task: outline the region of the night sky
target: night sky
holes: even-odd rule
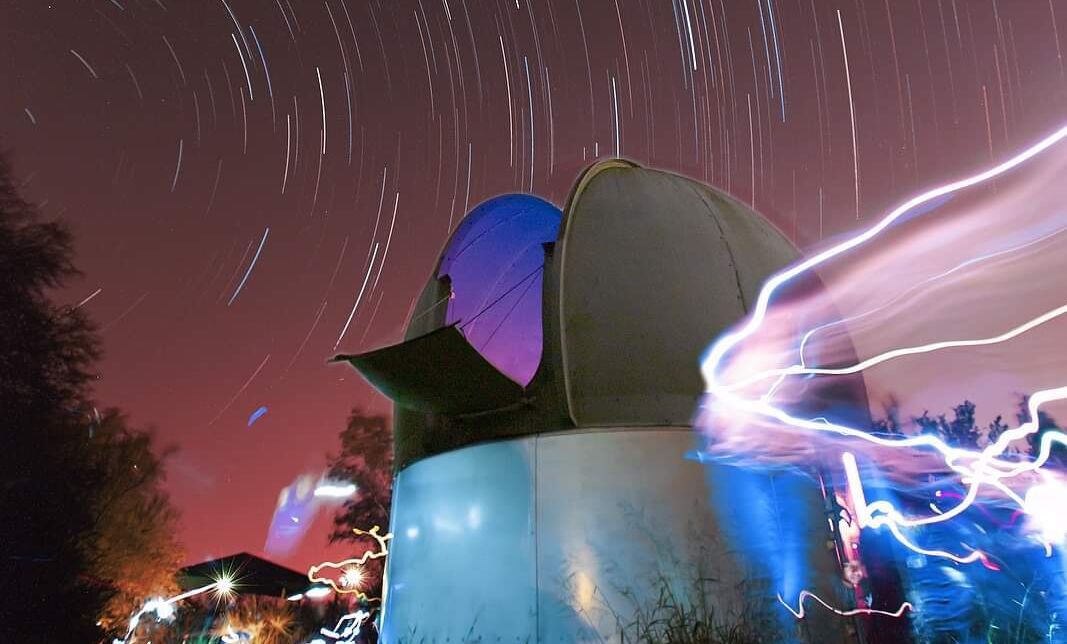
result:
[[[9,150],[28,197],[74,228],[83,277],[58,297],[84,307],[100,326],[106,354],[96,396],[129,412],[136,424],[156,426],[161,443],[181,447],[169,466],[168,486],[184,517],[182,535],[189,561],[262,548],[280,489],[302,473],[319,474],[353,405],[384,413],[390,406],[347,367],[325,364],[335,352],[357,352],[395,341],[446,237],[470,208],[496,194],[526,190],[560,205],[577,173],[595,158],[619,155],[710,182],[755,205],[803,248],[854,227],[920,187],[983,165],[1067,120],[1063,48],[1067,47],[1067,0],[375,0],[86,0],[80,1],[2,0],[0,9],[0,146]],[[302,569],[324,557],[327,525],[322,517],[300,549],[282,562]],[[263,405],[269,410],[249,428],[248,417]]]

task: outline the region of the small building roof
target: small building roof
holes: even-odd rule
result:
[[[228,556],[199,563],[180,569],[178,576],[179,587],[184,591],[202,587],[215,581],[223,575],[233,578],[234,583],[233,592],[242,595],[257,595],[273,597],[284,597],[301,592],[310,584],[307,577],[299,572],[246,552],[242,552]]]

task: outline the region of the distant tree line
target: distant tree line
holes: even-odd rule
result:
[[[1067,620],[1067,584],[1062,573],[1062,560],[1047,558],[1045,551],[1037,542],[1008,536],[1016,527],[1017,517],[1010,509],[987,505],[968,515],[968,519],[928,525],[913,530],[910,536],[927,548],[957,552],[963,544],[982,551],[991,559],[995,570],[975,563],[965,565],[907,552],[908,563],[904,570],[909,599],[916,607],[910,618],[917,642],[932,644],[975,642],[1018,644],[1022,642],[1059,641],[1049,635],[1063,629]],[[902,422],[897,399],[889,398],[884,417],[874,423],[873,431],[885,435],[924,434],[936,436],[950,446],[978,451],[997,441],[1006,430],[1030,420],[1028,398],[1020,395],[1013,425],[998,416],[984,425],[976,420],[976,404],[968,400],[953,407],[949,414],[931,415],[928,411]],[[1022,460],[1037,458],[1042,436],[1049,431],[1063,431],[1053,417],[1039,410],[1037,431],[1029,435],[1025,443],[1012,445],[1005,451],[1008,457]],[[916,514],[925,513],[930,501],[929,494],[901,494],[903,507]],[[1047,466],[1063,469],[1067,462],[1062,445],[1054,444]],[[937,484],[938,489],[949,490],[961,498],[965,488],[945,479]]]
[[[967,400],[951,409],[951,419],[945,414],[931,416],[928,410],[908,421],[900,421],[899,400],[891,396],[885,406],[885,415],[873,423],[873,431],[880,434],[897,435],[917,433],[937,436],[948,445],[966,449],[979,450],[997,441],[1004,432],[1012,428],[1000,414],[983,428],[976,418],[976,404]],[[1038,430],[1027,436],[1027,447],[1024,453],[1016,446],[1008,448],[1007,453],[1037,458],[1042,437],[1048,431],[1063,431],[1054,418],[1044,411],[1038,410]],[[1026,395],[1020,395],[1015,416],[1016,426],[1030,421],[1029,400]],[[1067,465],[1067,448],[1060,444],[1054,444],[1048,464],[1061,467]],[[907,431],[909,421],[912,431]]]
[[[59,222],[42,220],[37,208],[20,196],[20,187],[5,158],[0,156],[0,481],[0,642],[72,643],[109,641],[124,631],[127,619],[146,597],[172,592],[182,552],[175,538],[178,517],[162,487],[164,454],[157,450],[151,433],[133,427],[119,409],[101,409],[91,395],[101,351],[96,327],[81,308],[56,302],[56,292],[77,274],[71,233]]]

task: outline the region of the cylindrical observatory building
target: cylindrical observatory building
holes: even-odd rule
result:
[[[711,500],[734,494],[727,478],[684,456],[699,445],[691,425],[703,388],[698,361],[715,337],[741,318],[755,301],[763,280],[799,256],[788,240],[760,215],[722,193],[690,179],[614,159],[595,164],[580,176],[563,210],[531,195],[497,196],[474,209],[454,231],[412,313],[403,343],[363,354],[342,356],[395,403],[395,480],[382,628],[383,642],[567,642],[616,640],[632,619],[668,602],[711,602],[725,621],[756,600],[777,616],[788,613],[773,601],[777,593],[794,606],[802,589],[838,598],[840,582],[822,497],[817,487],[776,486],[774,475],[751,476],[725,511]],[[808,641],[845,642],[844,622],[826,611],[808,610]],[[739,538],[769,544],[768,562],[754,562],[740,553]],[[734,518],[735,510],[763,518]]]

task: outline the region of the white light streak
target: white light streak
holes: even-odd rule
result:
[[[156,614],[158,620],[170,619],[175,614],[174,604],[183,600],[209,592],[214,591],[221,595],[226,595],[233,591],[233,579],[225,575],[207,585],[184,592],[168,599],[156,598],[148,600],[139,611],[131,617],[126,634],[123,638],[113,640],[117,644],[127,644],[132,642],[132,637],[142,617],[150,613]]]
[[[765,319],[771,298],[778,289],[802,273],[864,244],[915,208],[943,196],[981,183],[1010,171],[1067,137],[1067,127],[1063,127],[1010,159],[979,173],[927,191],[903,203],[871,227],[771,277],[763,287],[748,319],[738,330],[726,334],[711,347],[701,366],[710,398],[734,411],[742,411],[773,419],[784,425],[804,430],[835,433],[893,449],[903,449],[923,446],[933,448],[945,458],[946,465],[959,474],[968,491],[959,503],[943,513],[914,518],[903,517],[888,501],[865,502],[854,458],[844,460],[853,501],[858,508],[865,508],[859,520],[870,528],[887,527],[898,541],[914,551],[963,563],[981,560],[988,567],[994,567],[979,550],[972,551],[965,557],[942,551],[923,549],[908,539],[900,529],[950,520],[965,511],[976,500],[983,484],[995,487],[1028,511],[1045,512],[1041,503],[1026,504],[1001,481],[1026,472],[1036,471],[1048,461],[1053,443],[1067,444],[1067,436],[1060,432],[1046,432],[1041,437],[1038,457],[1032,462],[1005,461],[998,458],[1011,443],[1037,431],[1039,427],[1039,409],[1048,402],[1067,399],[1067,387],[1037,391],[1029,398],[1028,409],[1031,420],[1003,433],[995,443],[978,452],[951,447],[932,435],[919,435],[897,440],[876,436],[859,429],[819,419],[798,418],[772,405],[766,395],[756,399],[745,398],[735,392],[737,387],[719,382],[719,369],[729,351],[758,330]],[[1065,304],[997,336],[976,340],[952,340],[891,351],[842,369],[812,370],[813,373],[853,373],[893,358],[952,347],[981,346],[1007,341],[1067,312]],[[796,369],[805,370],[801,364],[782,370],[774,370],[746,380],[753,382]],[[1039,525],[1043,517],[1035,517]]]
[[[94,79],[100,78],[92,67],[83,56],[73,49],[68,50],[82,63],[91,74]]]
[[[236,47],[244,70],[249,91],[249,99],[254,101],[252,85],[249,72],[242,49],[237,41],[236,37],[231,31],[231,36]],[[242,37],[243,39],[243,32]]]
[[[382,273],[388,254],[395,225],[398,209],[399,193],[396,193],[394,204],[394,209],[391,220],[390,226],[383,253],[383,258],[379,265],[379,268],[371,288],[373,292],[376,288]]]
[[[236,288],[229,301],[227,306],[231,306],[236,299],[243,288],[251,273],[255,266],[269,234],[269,227],[267,227],[264,233],[258,248],[245,274]]]
[[[616,80],[614,76],[611,76],[611,82],[613,109],[614,140],[615,156],[620,156],[621,154],[619,117],[617,95]]]
[[[858,153],[855,112],[849,65],[842,20],[841,11],[837,9],[837,14],[844,64],[849,101],[849,107],[851,127],[851,135],[853,155],[854,185],[855,183],[855,205],[856,219],[859,220],[859,206],[860,200],[858,166]]]
[[[317,66],[316,71],[320,92],[320,96],[322,115],[322,137],[321,154],[325,156],[327,137],[327,126],[325,102],[323,82],[319,68]]]
[[[286,115],[287,132],[286,130],[287,145],[285,165],[283,177],[283,181],[281,189],[281,193],[284,194],[286,188],[289,170],[290,155],[291,149],[291,115],[287,114]]]
[[[316,586],[305,591],[304,596],[311,599],[321,599],[331,594],[332,592],[330,588],[326,586]]]
[[[498,36],[499,40],[504,68],[508,100],[509,128],[509,150],[510,156],[509,165],[514,166],[514,125],[511,88],[510,85],[510,78],[506,54],[502,38],[502,36]]]
[[[865,608],[860,608],[848,610],[841,610],[833,607],[820,598],[816,595],[804,589],[799,595],[798,607],[796,610],[782,599],[781,595],[778,595],[778,601],[798,619],[803,619],[805,615],[804,601],[807,597],[813,599],[818,603],[837,615],[848,617],[858,615],[882,615],[892,617],[901,617],[906,610],[915,610],[909,602],[905,602],[894,612]]]
[[[334,346],[334,350],[337,349],[344,336],[347,332],[356,311],[362,298],[370,276],[370,272],[373,267],[379,245],[377,242],[375,242],[371,259],[365,275],[365,277],[351,311],[341,332],[340,333]]]
[[[253,373],[222,409],[217,414],[208,424],[209,426],[214,424],[230,407],[247,388],[264,367],[269,360],[271,354],[267,354],[264,359]]]
[[[696,51],[692,31],[691,21],[689,13],[688,0],[681,0],[684,9],[686,29],[690,52],[691,62],[693,71],[697,71],[697,64]]]
[[[75,306],[72,308],[77,309],[81,307],[90,301],[98,295],[102,291],[102,287],[95,290],[95,291],[81,301]]]
[[[175,172],[173,177],[172,184],[170,191],[173,193],[175,189],[180,173],[183,155],[183,139],[180,139],[179,142],[177,162]]]
[[[339,498],[347,498],[352,496],[357,490],[357,486],[351,483],[346,485],[328,484],[324,484],[317,486],[313,493],[316,497]]]

